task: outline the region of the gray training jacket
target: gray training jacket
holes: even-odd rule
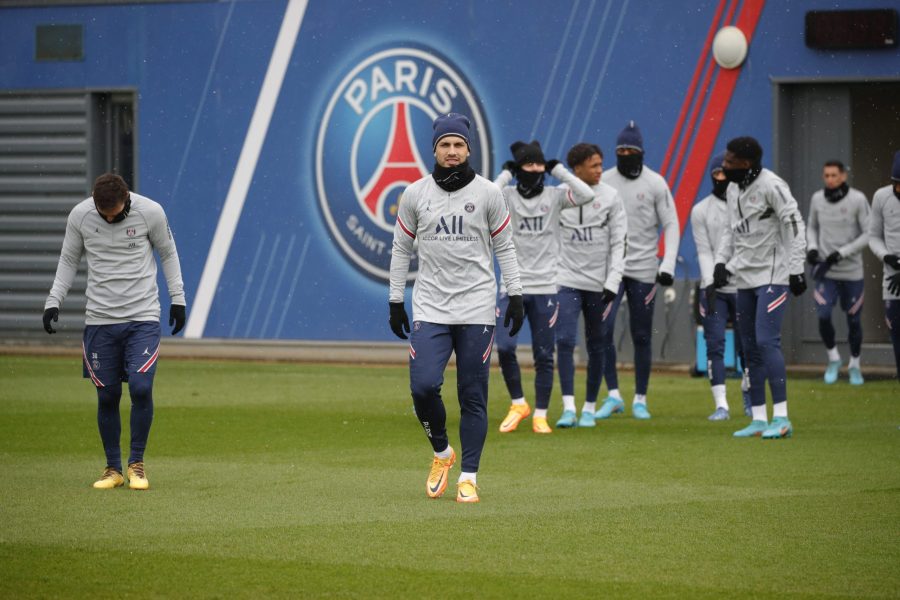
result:
[[[869,223],[869,245],[873,253],[883,262],[884,256],[891,254],[900,256],[900,200],[894,194],[892,185],[888,185],[877,190],[873,196],[873,200]],[[883,273],[882,284],[884,300],[899,300],[900,296],[891,294],[887,287],[887,279],[898,271],[887,264],[883,264]]]
[[[69,214],[61,253],[55,279],[45,304],[45,308],[60,307],[72,284],[82,255],[86,255],[88,268],[86,325],[101,325],[140,321],[160,321],[160,309],[156,262],[152,253],[155,249],[159,255],[172,304],[186,305],[178,253],[163,207],[149,198],[130,192],[131,206],[128,216],[118,223],[108,223],[97,211],[92,196],[75,205]]]
[[[716,252],[716,263],[726,263],[726,269],[735,275],[732,280],[737,289],[751,289],[769,284],[788,285],[790,274],[803,274],[806,249],[805,227],[796,203],[786,182],[765,167],[756,179],[744,190],[732,182],[727,188],[728,216],[729,226],[724,228],[721,241]]]
[[[809,216],[807,224],[807,250],[817,249],[822,260],[835,251],[841,252],[842,259],[827,270],[826,277],[834,280],[847,281],[864,279],[862,253],[868,242],[868,223],[870,208],[865,195],[857,189],[850,188],[846,196],[837,202],[831,203],[825,197],[823,190],[819,190],[812,195]]]

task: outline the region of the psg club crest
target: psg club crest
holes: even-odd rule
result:
[[[430,49],[419,47],[395,47],[375,52],[352,65],[332,92],[322,118],[316,141],[315,166],[319,205],[332,238],[352,264],[366,274],[380,280],[388,281],[394,227],[401,195],[407,186],[430,173],[433,167],[432,122],[440,113],[457,112],[467,115],[472,123],[470,164],[480,174],[490,177],[489,132],[474,90],[449,61]],[[409,279],[415,278],[418,260],[414,257],[410,265]]]

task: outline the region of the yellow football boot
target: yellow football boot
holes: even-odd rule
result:
[[[124,483],[124,479],[120,471],[112,467],[106,467],[100,479],[99,479],[93,483],[93,488],[98,489],[113,489],[122,486]]]
[[[449,457],[443,460],[435,455],[426,484],[426,493],[429,498],[438,498],[443,495],[447,487],[449,471],[456,459],[456,455],[452,448],[449,449],[451,453]]]
[[[469,480],[464,480],[457,483],[457,497],[456,501],[459,503],[478,503],[479,499],[475,483]]]
[[[546,434],[552,433],[552,430],[549,425],[545,417],[534,417],[532,421],[533,421],[533,433]]]
[[[127,472],[129,483],[129,488],[136,490],[145,490],[149,489],[149,482],[144,472],[144,462],[136,462],[128,465]]]
[[[508,414],[503,420],[500,425],[499,430],[501,433],[505,433],[515,431],[521,421],[528,417],[531,413],[530,407],[526,404],[511,404]]]

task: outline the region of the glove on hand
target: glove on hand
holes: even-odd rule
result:
[[[790,275],[789,278],[789,284],[790,290],[794,296],[798,296],[804,293],[807,288],[806,277],[802,274]]]
[[[520,295],[508,296],[508,304],[504,319],[504,326],[509,327],[509,335],[513,336],[517,334],[521,328],[524,321],[524,312],[523,297]],[[512,321],[512,327],[509,326]]]
[[[656,279],[657,283],[665,287],[673,285],[674,281],[673,275],[662,271],[661,270],[658,274]]]
[[[45,330],[48,334],[52,334],[56,332],[56,329],[52,328],[51,321],[58,322],[59,308],[57,307],[52,307],[46,309],[43,314],[43,325]]]
[[[812,249],[807,252],[806,259],[807,263],[813,266],[819,262],[819,255],[818,250]]]
[[[507,161],[502,164],[502,169],[509,171],[511,174],[515,175],[517,168],[516,163],[513,161]]]
[[[552,172],[556,165],[560,164],[560,161],[555,159],[551,159],[545,163],[545,172],[549,174],[550,173]]]
[[[183,305],[172,304],[170,307],[170,312],[168,324],[171,326],[174,325],[170,335],[175,335],[183,329],[186,319],[186,307]]]
[[[732,274],[727,269],[724,263],[717,263],[714,268],[713,284],[716,289],[724,287],[728,284],[728,280]]]
[[[900,257],[893,254],[889,254],[884,256],[883,262],[896,270],[900,270]]]
[[[843,258],[839,251],[833,251],[826,259],[826,264],[833,265],[839,262]]]
[[[410,328],[409,323],[405,307],[403,302],[389,302],[390,313],[389,322],[392,331],[399,339],[408,339],[408,336],[403,332],[410,333]]]
[[[601,298],[601,302],[605,305],[609,304],[610,302],[614,301],[618,294],[614,291],[604,288]]]
[[[888,289],[890,293],[896,296],[900,296],[900,273],[896,273],[887,279],[888,285]]]

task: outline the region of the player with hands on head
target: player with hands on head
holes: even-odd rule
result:
[[[860,370],[860,357],[863,333],[861,319],[864,295],[864,278],[862,250],[868,243],[869,204],[864,194],[847,184],[848,170],[840,160],[828,160],[823,167],[824,188],[812,194],[807,225],[807,261],[812,266],[814,290],[813,297],[817,311],[819,331],[827,352],[828,361],[824,376],[825,383],[832,384],[837,381],[842,362],[836,343],[831,315],[835,303],[840,299],[840,309],[846,313],[850,354],[848,373],[851,385],[862,385],[864,381]]]
[[[885,315],[893,348],[898,380],[900,380],[900,151],[896,151],[893,160],[890,184],[879,189],[874,193],[868,229],[870,250],[883,262],[883,285],[882,296],[884,301]]]
[[[707,353],[707,371],[716,410],[707,418],[712,421],[728,420],[730,415],[726,392],[726,371],[724,358],[727,322],[736,322],[737,290],[733,284],[729,285],[727,271],[719,270],[719,278],[715,280],[714,271],[715,253],[721,241],[723,229],[728,226],[726,191],[729,185],[722,168],[724,154],[718,154],[711,159],[709,170],[713,188],[711,193],[693,207],[690,218],[696,247],[701,276],[701,287],[704,292],[700,297],[699,311],[702,321]],[[750,416],[749,382],[740,344],[740,336],[735,332],[735,349],[745,370],[745,375],[742,389],[744,393],[745,413]]]
[[[557,160],[546,160],[539,142],[535,140],[529,143],[518,141],[509,146],[513,156],[512,164],[507,163],[494,182],[501,188],[511,216],[511,224],[523,290],[522,309],[530,329],[535,370],[535,408],[532,420],[532,432],[544,434],[553,432],[546,420],[554,377],[555,326],[559,312],[556,283],[559,242],[559,214],[592,202],[594,195],[590,187],[570,172]],[[516,357],[517,331],[500,329],[497,335],[497,349],[501,369],[511,400],[510,410],[499,426],[500,433],[514,432],[520,423],[532,413],[521,384],[521,371]],[[509,296],[501,289],[498,305],[497,322],[507,310]],[[562,187],[544,186],[547,172],[564,183]]]
[[[647,407],[647,397],[652,361],[652,342],[653,318],[657,285],[667,286],[673,283],[679,244],[680,230],[676,208],[668,185],[663,177],[644,164],[644,148],[642,134],[633,120],[617,136],[616,151],[616,168],[605,175],[604,180],[618,191],[626,207],[628,225],[627,249],[622,287],[628,300],[629,329],[634,347],[635,393],[632,405],[632,416],[638,419],[649,419],[651,415]],[[604,419],[624,410],[624,403],[619,392],[616,368],[616,350],[610,336],[610,344],[605,350],[605,374],[609,395],[596,414],[596,418]],[[663,231],[665,251],[662,261],[658,259],[659,232],[661,227]]]
[[[781,327],[789,291],[798,297],[806,288],[803,266],[806,246],[805,228],[796,203],[786,182],[761,164],[763,149],[753,137],[738,137],[729,141],[723,162],[723,172],[730,183],[727,189],[727,222],[715,254],[714,283],[719,290],[732,278],[737,291],[737,327],[749,371],[752,420],[748,426],[734,433],[735,437],[785,438],[792,435],[793,427],[788,419],[785,363],[781,347]],[[770,387],[773,405],[773,420],[768,423],[766,405],[766,380]]]
[[[95,385],[98,398],[97,422],[106,457],[106,468],[93,488],[112,489],[124,485],[120,445],[121,423],[119,409],[123,382],[127,382],[132,404],[130,421],[131,439],[127,472],[129,488],[143,490],[150,488],[144,467],[144,454],[153,417],[153,382],[159,355],[161,332],[159,293],[156,280],[157,270],[154,251],[159,255],[171,300],[169,322],[174,336],[185,324],[186,306],[179,260],[174,240],[163,208],[153,200],[130,191],[121,176],[106,173],[95,180],[91,197],[77,204],[69,214],[56,276],[46,302],[43,317],[44,329],[51,334],[56,332],[51,323],[58,321],[59,309],[71,286],[82,256],[87,258],[88,275],[86,317],[83,338],[83,374]]]
[[[611,342],[624,267],[627,221],[624,204],[615,189],[601,180],[603,169],[603,154],[598,145],[587,143],[573,145],[565,160],[576,176],[592,188],[594,200],[574,210],[562,211],[560,215],[560,248],[557,281],[558,285],[559,315],[556,334],[558,371],[562,390],[563,412],[556,424],[559,428],[595,426],[596,402],[602,382],[605,349]],[[574,349],[576,344],[579,313],[584,316],[585,342],[588,357],[586,392],[581,417],[577,419],[574,389]]]
[[[450,469],[456,461],[456,453],[450,445],[446,425],[446,412],[441,393],[445,370],[452,353],[456,355],[462,467],[457,486],[457,502],[478,503],[477,474],[487,432],[487,408],[490,359],[495,337],[496,279],[493,260],[496,255],[511,299],[505,322],[514,330],[522,324],[521,295],[518,261],[510,227],[510,214],[499,188],[490,181],[476,174],[469,163],[470,120],[462,114],[451,113],[438,116],[433,123],[433,149],[436,162],[432,173],[406,188],[399,203],[391,256],[389,302],[391,331],[404,340],[409,332],[410,387],[416,415],[432,447],[433,456],[426,484],[426,496],[438,499],[447,487]],[[403,301],[414,242],[418,242],[419,269],[413,287],[411,332]]]

